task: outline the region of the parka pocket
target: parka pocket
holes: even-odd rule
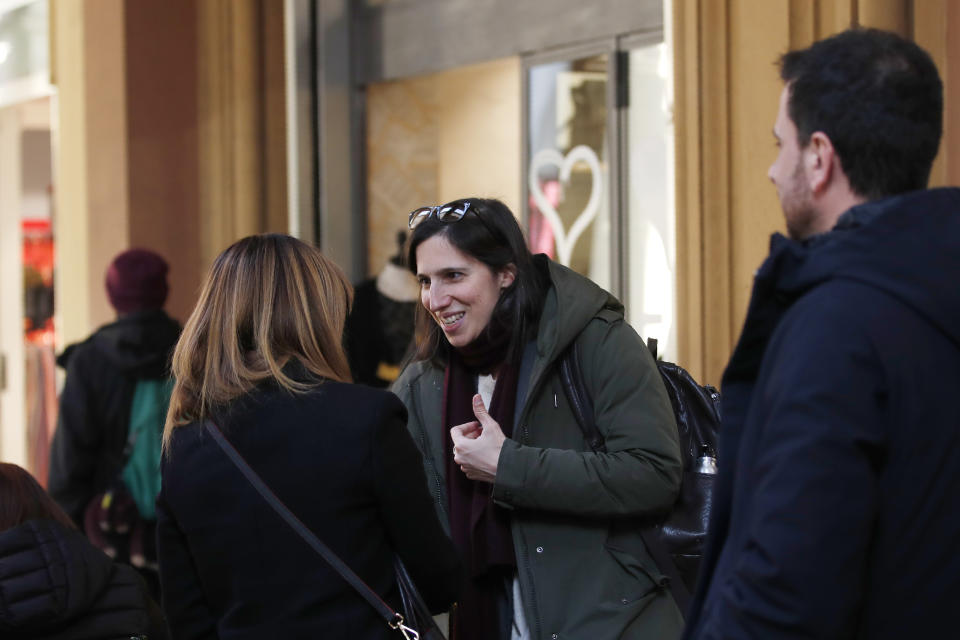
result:
[[[645,597],[655,591],[667,588],[670,580],[660,572],[644,551],[639,554],[614,543],[610,538],[604,548],[622,569],[624,576],[621,592],[621,604],[629,604]],[[637,540],[642,546],[642,540]]]
[[[660,571],[647,549],[640,532],[643,522],[640,518],[615,519],[609,525],[605,548],[632,580],[631,584],[624,588],[623,605],[640,599],[655,591],[669,588],[669,578]]]

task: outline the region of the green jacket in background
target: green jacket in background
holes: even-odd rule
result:
[[[632,639],[669,640],[679,636],[683,620],[667,588],[658,587],[663,578],[641,540],[636,517],[667,509],[678,495],[682,466],[676,425],[669,400],[653,359],[638,334],[625,322],[621,303],[583,276],[549,261],[550,283],[534,349],[528,349],[523,371],[531,371],[512,437],[504,442],[492,495],[499,504],[512,511],[512,530],[527,622],[534,640]],[[423,455],[428,481],[443,523],[449,527],[446,490],[444,430],[454,425],[441,425],[444,370],[422,360],[407,367],[392,387],[410,411],[408,426]],[[557,372],[558,357],[573,340],[578,341],[584,378],[594,405],[597,425],[604,435],[608,453],[591,452],[570,409]]]

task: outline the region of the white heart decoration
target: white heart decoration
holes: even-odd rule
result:
[[[599,160],[595,152],[589,146],[577,145],[565,157],[557,149],[545,149],[536,153],[532,159],[529,171],[529,189],[538,208],[547,220],[553,230],[557,251],[558,261],[565,266],[569,266],[573,248],[581,235],[597,216],[599,210],[602,182],[602,172]],[[568,234],[558,213],[545,196],[538,181],[539,169],[548,166],[559,166],[561,188],[568,182],[573,167],[581,161],[587,164],[592,174],[591,192],[584,210],[578,215]]]

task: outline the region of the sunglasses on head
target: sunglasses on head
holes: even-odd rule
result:
[[[409,214],[408,225],[411,230],[416,228],[419,224],[434,215],[441,222],[456,222],[463,218],[470,209],[470,202],[464,202],[459,207],[454,203],[444,205],[421,207],[413,211]]]

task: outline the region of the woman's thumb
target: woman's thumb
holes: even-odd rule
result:
[[[476,393],[473,397],[473,411],[478,421],[482,424],[490,418],[481,395]]]

